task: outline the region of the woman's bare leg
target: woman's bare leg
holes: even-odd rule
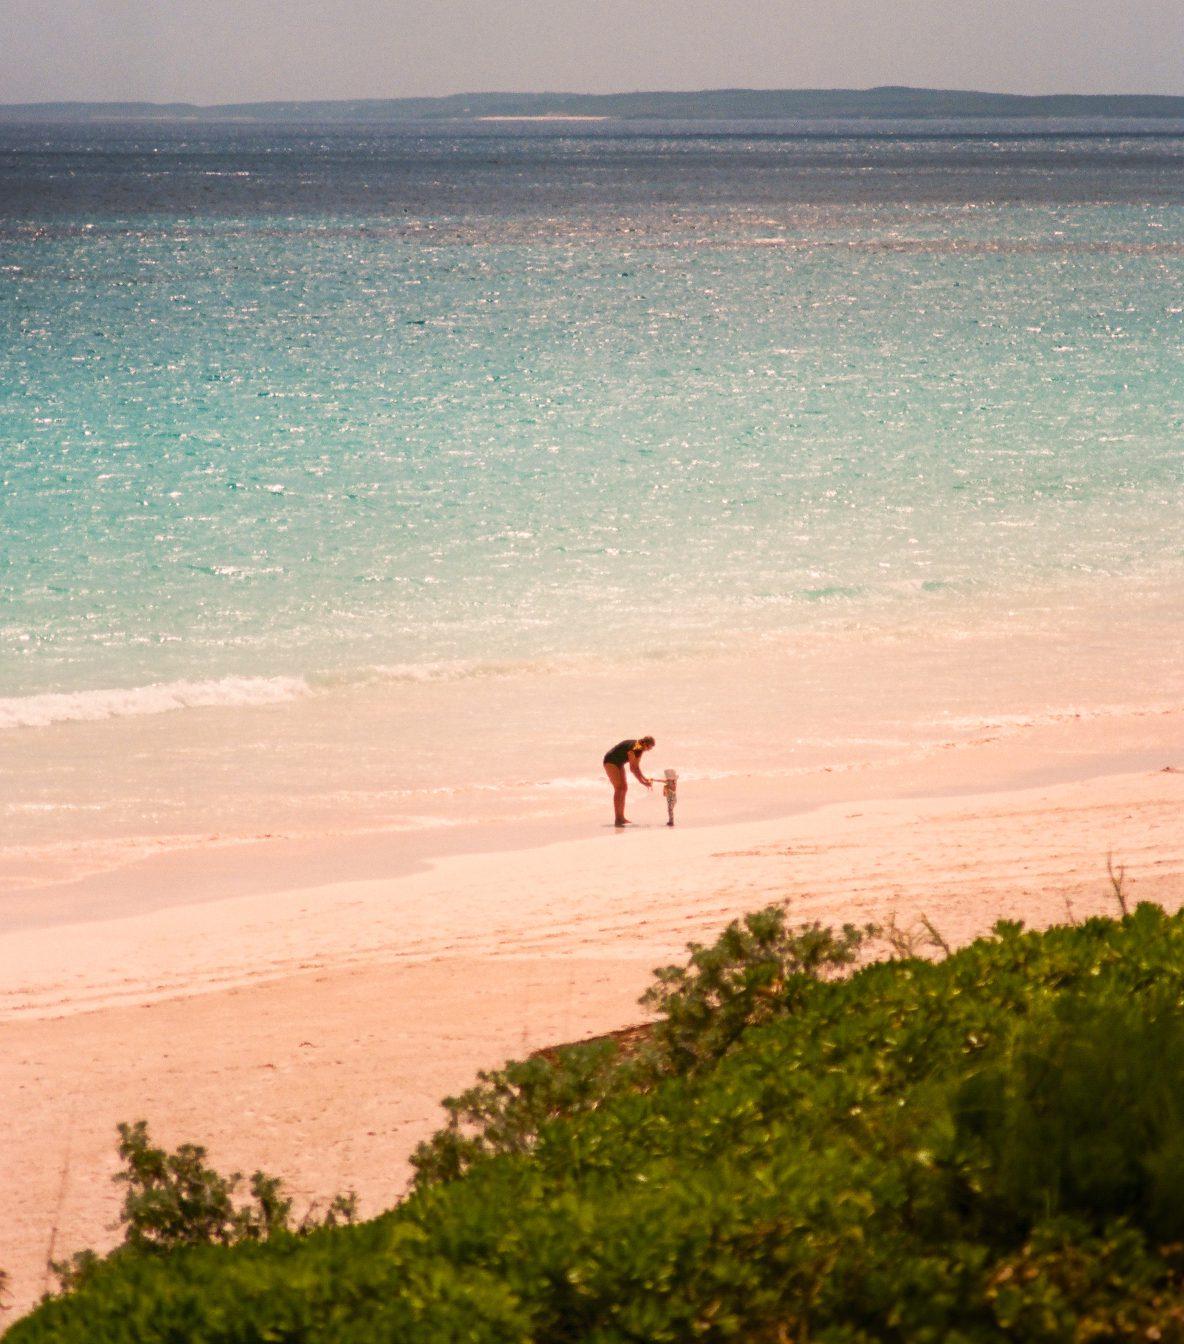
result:
[[[613,786],[614,794],[614,824],[619,827],[629,824],[624,815],[624,810],[627,791],[627,783],[624,768],[605,761],[604,768]]]

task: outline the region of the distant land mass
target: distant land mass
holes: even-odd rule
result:
[[[55,102],[0,105],[0,120],[70,121],[111,120],[306,122],[372,123],[433,120],[607,118],[625,120],[880,120],[990,118],[1184,119],[1184,96],[1056,94],[1036,96],[887,86],[863,90],[825,89],[780,90],[730,89],[689,92],[660,91],[597,95],[568,93],[465,93],[441,97],[321,101],[277,101],[212,105],[136,102]]]

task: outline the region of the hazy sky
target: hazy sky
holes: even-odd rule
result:
[[[0,102],[131,99],[207,102],[313,98],[388,97],[493,90],[619,91],[633,89],[735,87],[861,87],[889,83],[1016,92],[1184,92],[1184,0],[315,0],[0,0]]]

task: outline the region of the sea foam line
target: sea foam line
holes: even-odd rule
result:
[[[320,673],[312,678],[314,686],[361,685],[392,682],[421,683],[453,682],[474,679],[495,679],[534,673],[560,673],[579,669],[584,664],[577,658],[546,657],[535,659],[461,659],[413,663],[375,664],[359,669],[338,673]]]
[[[260,706],[290,702],[308,694],[310,688],[303,678],[232,676],[214,680],[155,683],[140,687],[45,693],[19,697],[0,698],[0,730],[47,726],[65,722],[91,722],[114,718],[158,714],[187,708]]]

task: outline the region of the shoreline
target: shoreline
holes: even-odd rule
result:
[[[1170,742],[1184,742],[1184,698],[1170,585],[1105,618],[1098,594],[1083,606],[1071,591],[971,617],[957,602],[940,620],[846,626],[836,614],[810,630],[665,655],[660,646],[642,646],[609,671],[586,662],[482,663],[326,686],[274,703],[197,703],[188,708],[0,732],[0,926],[11,931],[94,923],[239,897],[263,897],[348,879],[379,880],[413,873],[452,855],[524,850],[596,833],[609,808],[596,743],[643,730],[658,737],[652,768],[680,773],[679,828],[792,816],[842,799],[982,791],[1172,763]],[[638,821],[664,810],[642,797]]]
[[[780,775],[768,771],[682,784],[676,829],[668,833],[659,788],[650,797],[634,782],[628,806],[640,823],[621,836],[607,822],[607,788],[599,788],[556,816],[474,820],[448,828],[378,829],[299,837],[232,837],[149,851],[80,879],[34,886],[5,896],[0,965],[0,1018],[82,1011],[113,1001],[151,1001],[293,974],[310,957],[354,961],[392,955],[387,919],[390,891],[405,891],[412,911],[435,909],[421,892],[471,886],[474,867],[500,868],[508,885],[518,862],[528,867],[543,852],[568,865],[614,863],[604,844],[641,844],[657,864],[669,856],[651,852],[657,835],[675,845],[675,860],[727,830],[826,824],[829,811],[849,805],[884,806],[1022,793],[1026,790],[1086,784],[1093,779],[1184,768],[1184,711],[1158,708],[1107,718],[1068,719],[1012,734],[922,751],[908,757]],[[419,928],[423,956],[430,956],[430,917]],[[233,946],[241,928],[251,932],[240,950]]]
[[[71,851],[103,856],[79,876],[58,877],[51,868],[25,882],[8,873],[0,900],[1,927],[7,933],[127,919],[169,909],[341,884],[406,878],[454,858],[530,851],[594,837],[607,829],[608,793],[603,780],[590,772],[570,798],[556,798],[549,810],[521,815],[427,816],[420,825],[341,824],[316,833],[216,833],[75,842]],[[1145,706],[1135,709],[1066,713],[1016,726],[1001,720],[968,739],[918,743],[886,757],[776,767],[766,763],[705,776],[682,770],[677,832],[737,824],[785,820],[841,802],[937,797],[1004,791],[1178,765],[1184,768],[1184,707]],[[651,799],[634,780],[629,804],[639,822],[665,822],[665,812],[657,786]]]

